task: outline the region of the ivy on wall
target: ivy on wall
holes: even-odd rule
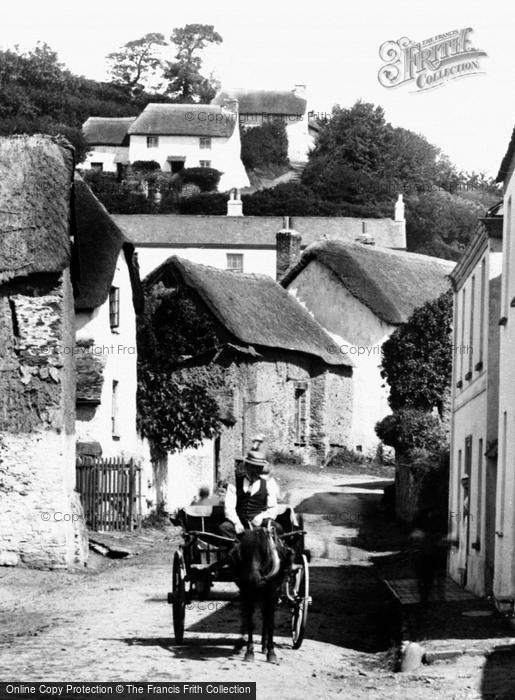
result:
[[[162,452],[175,452],[182,449],[199,446],[204,439],[212,438],[220,428],[220,412],[216,397],[224,385],[224,368],[206,356],[205,360],[193,361],[187,366],[179,364],[206,351],[215,350],[220,344],[219,334],[213,321],[200,302],[185,287],[167,288],[161,284],[146,291],[145,313],[138,324],[138,427],[141,434],[149,439],[155,449]]]

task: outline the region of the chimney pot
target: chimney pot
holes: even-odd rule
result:
[[[227,203],[227,216],[243,216],[242,206],[242,202],[239,189],[233,188],[230,193],[230,197]]]
[[[394,220],[399,222],[405,221],[405,206],[403,200],[403,195],[399,193],[398,199],[395,205],[395,211]]]

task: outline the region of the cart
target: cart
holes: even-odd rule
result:
[[[217,582],[234,582],[229,565],[222,565],[213,569],[212,565],[225,560],[229,551],[234,545],[234,540],[221,536],[218,529],[219,524],[225,520],[223,506],[190,506],[179,511],[178,518],[183,530],[184,542],[174,554],[172,578],[172,590],[168,595],[168,603],[172,605],[175,644],[183,644],[184,636],[186,606],[194,600],[208,600],[213,585]],[[302,516],[296,514],[290,505],[280,504],[277,519],[285,533],[279,537],[294,550],[293,564],[285,579],[279,601],[289,606],[291,613],[291,636],[294,650],[300,648],[304,637],[309,606],[311,599],[309,592],[309,567],[310,553],[304,548],[304,534]]]

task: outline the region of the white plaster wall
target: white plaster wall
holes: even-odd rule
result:
[[[376,423],[391,412],[388,403],[388,389],[385,381],[380,377],[381,346],[395,328],[385,323],[347,291],[325,267],[316,261],[312,261],[297,277],[287,290],[310,311],[315,318],[329,333],[333,337],[336,350],[350,357],[355,365],[353,372],[353,416],[349,447],[353,449],[360,445],[364,453],[374,452],[379,442],[374,429]]]
[[[104,172],[117,172],[117,166],[114,160],[116,154],[120,149],[115,146],[95,146],[87,155],[83,163],[79,164],[79,169],[90,169],[92,163],[102,163]],[[127,156],[129,150],[127,147]]]
[[[231,138],[219,137],[211,137],[211,149],[200,149],[200,138],[196,136],[176,136],[158,135],[159,143],[158,147],[147,148],[147,135],[130,135],[129,159],[131,163],[138,160],[154,160],[159,163],[163,171],[170,171],[171,167],[167,157],[185,157],[185,168],[200,167],[200,160],[206,160],[211,161],[211,167],[223,172],[219,185],[219,190],[224,191],[231,188],[241,188],[249,186],[250,184],[241,160],[241,147],[238,128],[235,128]]]
[[[256,273],[268,275],[275,279],[276,273],[276,249],[256,249],[206,248],[177,248],[137,247],[138,259],[142,279],[171,256],[176,255],[193,262],[209,265],[221,269],[227,269],[227,253],[243,254],[243,272],[248,273]]]
[[[287,123],[286,129],[288,140],[288,157],[291,162],[306,162],[308,157],[309,150],[314,147],[314,138],[309,134],[308,127],[308,119],[306,114],[300,121],[295,121],[291,123]]]
[[[104,457],[122,456],[126,458],[142,459],[141,443],[136,433],[137,352],[136,343],[136,321],[132,298],[132,292],[127,265],[122,251],[119,256],[112,285],[120,288],[120,326],[111,331],[109,319],[109,300],[91,313],[80,312],[76,317],[77,339],[87,339],[91,337],[94,341],[93,352],[102,356],[105,361],[104,376],[100,405],[96,409],[94,417],[89,421],[77,421],[76,428],[77,440],[82,441],[96,440],[101,444]],[[119,439],[113,438],[111,422],[112,412],[112,384],[114,380],[118,381],[118,413]]]
[[[184,506],[189,505],[201,486],[207,486],[213,493],[215,472],[214,465],[214,445],[212,440],[207,440],[197,449],[191,448],[168,456],[168,468],[166,488],[166,505],[169,512]]]
[[[500,327],[500,378],[499,401],[499,440],[497,481],[495,566],[494,577],[494,597],[515,599],[515,471],[513,467],[515,463],[515,382],[515,308],[510,306],[511,301],[515,295],[515,238],[513,210],[515,203],[515,180],[511,174],[505,188],[504,201],[503,254],[503,279],[501,303],[501,316],[507,316],[506,324]]]

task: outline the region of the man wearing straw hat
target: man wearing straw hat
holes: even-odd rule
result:
[[[232,538],[249,528],[264,526],[270,523],[280,535],[283,531],[281,527],[275,520],[277,513],[277,491],[273,484],[262,475],[268,465],[264,453],[258,450],[250,450],[244,460],[245,474],[236,477],[235,485],[229,484],[225,499],[225,514],[226,520],[218,527],[224,536]]]

